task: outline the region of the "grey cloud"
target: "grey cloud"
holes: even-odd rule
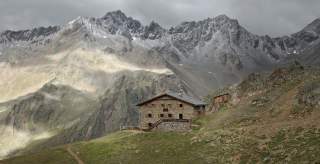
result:
[[[128,15],[133,17],[141,21],[146,24],[153,20],[166,27],[169,27],[178,24],[183,21],[198,20],[216,16],[220,14],[225,14],[233,18],[238,19],[240,23],[251,32],[262,35],[268,34],[274,36],[285,35],[293,33],[298,31],[313,20],[320,17],[320,0],[310,0],[306,1],[298,0],[115,0],[45,0],[0,0],[0,31],[8,29],[16,30],[21,29],[25,29],[39,26],[58,25],[62,25],[79,16],[88,16],[99,17],[105,14],[106,12],[120,9]]]

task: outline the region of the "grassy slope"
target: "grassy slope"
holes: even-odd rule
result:
[[[18,157],[4,161],[0,161],[0,164],[12,163],[19,164],[76,164],[76,162],[71,155],[68,154],[66,149],[62,148],[53,148],[55,149],[50,149],[42,151],[38,153],[25,156]]]
[[[73,143],[72,148],[85,163],[99,164],[100,163],[173,163],[313,163],[320,162],[320,111],[318,106],[311,106],[299,103],[297,99],[302,92],[303,88],[310,88],[309,85],[320,82],[319,71],[309,70],[288,70],[276,72],[272,75],[259,80],[255,83],[251,81],[245,81],[233,91],[239,95],[239,102],[236,106],[231,104],[218,112],[210,114],[195,121],[195,123],[201,126],[187,133],[162,133],[158,132],[152,133],[146,133],[131,131],[123,131],[112,134],[102,138],[86,142]],[[10,159],[2,162],[10,164],[21,163],[28,163],[32,164],[45,163],[74,163],[63,146],[31,155],[27,155]],[[314,98],[319,95],[313,95]]]

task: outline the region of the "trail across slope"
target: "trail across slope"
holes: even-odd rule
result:
[[[75,152],[73,152],[70,145],[67,145],[66,149],[69,154],[76,160],[78,164],[84,164],[84,163]]]

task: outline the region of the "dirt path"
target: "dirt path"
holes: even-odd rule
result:
[[[66,148],[66,149],[71,156],[76,160],[78,164],[84,164],[84,163],[79,157],[76,153],[73,152],[70,145],[69,144]]]

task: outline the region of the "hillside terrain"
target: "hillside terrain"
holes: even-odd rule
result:
[[[167,29],[155,22],[145,25],[119,11],[112,11],[99,18],[87,17],[79,17],[62,26],[40,27],[28,30],[14,31],[8,30],[0,33],[0,154],[0,158],[21,154],[20,150],[25,148],[40,147],[50,147],[78,141],[93,139],[117,131],[121,125],[137,126],[138,116],[136,104],[140,101],[165,90],[182,91],[188,95],[202,98],[214,90],[232,84],[238,83],[251,73],[267,71],[286,65],[292,61],[296,60],[307,65],[319,65],[318,55],[320,44],[320,20],[316,19],[300,31],[289,36],[282,36],[275,38],[253,34],[243,28],[237,20],[222,15],[198,21],[188,21]]]
[[[155,132],[121,131],[94,140],[75,143],[68,146],[85,163],[142,163],[189,163],[319,163],[320,131],[320,72],[319,68],[304,67],[297,62],[291,66],[277,69],[269,73],[255,73],[250,75],[243,81],[237,85],[224,88],[223,92],[229,92],[232,96],[231,101],[223,106],[216,112],[208,112],[207,115],[194,121],[193,131],[181,133],[171,132]],[[12,158],[0,162],[4,164],[11,164],[28,163],[32,164],[45,163],[77,163],[67,150],[67,146],[60,146],[32,154]],[[209,101],[215,95],[222,91],[220,90],[207,97]]]

